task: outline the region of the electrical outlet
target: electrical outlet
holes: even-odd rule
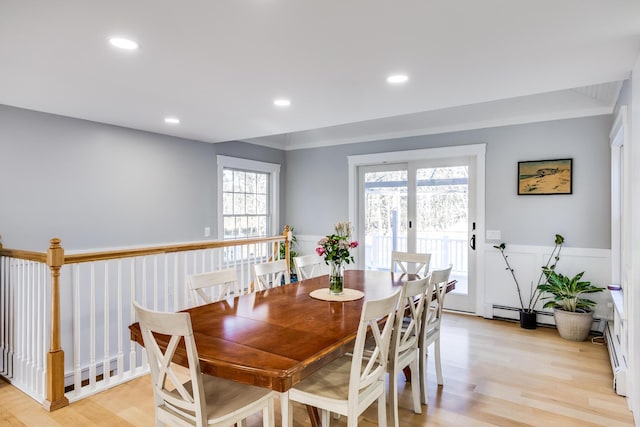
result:
[[[211,231],[210,227],[205,227],[204,232],[204,236],[206,237],[210,237],[211,233]]]

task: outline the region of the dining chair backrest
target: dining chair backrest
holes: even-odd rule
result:
[[[428,347],[434,343],[434,352],[435,366],[437,381],[439,385],[443,384],[443,379],[440,348],[440,332],[443,307],[452,268],[451,264],[447,268],[434,270],[431,272],[430,283],[426,293],[427,301],[423,312],[422,317],[419,347],[419,353],[421,402],[428,405],[427,378],[427,363]]]
[[[427,288],[429,284],[429,276],[416,280],[405,282],[402,287],[401,296],[391,340],[389,363],[389,392],[390,396],[389,403],[395,427],[399,427],[398,402],[398,376],[403,369],[410,367],[411,385],[414,413],[421,413],[421,399],[420,394],[418,349],[421,335],[421,327],[422,315],[427,297]]]
[[[195,421],[194,425],[206,425],[207,417],[202,375],[200,369],[190,316],[188,313],[172,313],[158,312],[145,309],[133,302],[140,327],[151,370],[157,420],[173,420],[177,424],[181,418],[191,419]],[[180,375],[173,368],[172,360],[179,345],[183,339],[186,351],[190,381],[184,383],[179,379]],[[170,337],[164,353],[159,346],[154,334],[162,334]]]
[[[446,268],[434,270],[431,273],[430,283],[432,290],[432,295],[436,296],[427,305],[423,313],[423,329],[425,334],[429,334],[432,329],[439,328],[445,297],[447,292],[446,290],[452,268],[452,264]]]
[[[325,273],[322,268],[324,261],[321,256],[314,254],[308,254],[310,255],[297,256],[293,258],[294,265],[295,267],[298,280],[302,280],[307,279],[321,275]]]
[[[424,278],[407,282],[403,284],[402,292],[397,316],[391,344],[392,360],[417,349],[420,336],[420,330],[422,318],[422,314],[425,307],[426,295],[429,284],[429,276]]]
[[[414,274],[426,276],[429,270],[429,266],[431,257],[431,254],[427,253],[415,253],[392,251],[391,258],[391,272],[396,272],[399,267],[400,272],[406,274]]]
[[[391,295],[382,299],[365,301],[363,307],[353,352],[349,384],[349,401],[358,402],[359,396],[366,395],[368,388],[376,386],[379,381],[384,381],[388,362],[390,343],[395,317],[399,302],[401,290],[399,289]],[[367,354],[365,358],[365,347],[368,329],[375,343],[373,347],[367,347]],[[387,317],[384,323],[379,321]]]
[[[290,276],[289,267],[287,261],[283,259],[275,261],[267,262],[254,265],[255,281],[255,290],[265,290],[270,288],[279,286],[282,284],[290,284]]]
[[[191,275],[187,277],[187,281],[188,285],[195,295],[199,296],[205,304],[239,295],[240,293],[238,286],[237,271],[233,268],[226,269]],[[209,294],[205,291],[209,288]]]

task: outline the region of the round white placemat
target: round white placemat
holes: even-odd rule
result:
[[[309,295],[313,298],[326,301],[338,301],[340,302],[357,300],[364,297],[364,293],[358,290],[345,288],[343,289],[343,293],[340,295],[331,295],[328,288],[322,288],[312,291]]]

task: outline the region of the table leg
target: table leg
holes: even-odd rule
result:
[[[311,426],[314,427],[318,427],[321,425],[319,413],[317,408],[312,406],[306,405],[308,414],[311,422]]]
[[[410,383],[411,381],[411,371],[409,366],[405,366],[407,367],[403,368],[403,372],[405,377],[405,382]]]

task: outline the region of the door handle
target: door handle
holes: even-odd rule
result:
[[[476,236],[477,235],[473,234],[469,242],[469,245],[472,250],[475,250],[476,248]]]

